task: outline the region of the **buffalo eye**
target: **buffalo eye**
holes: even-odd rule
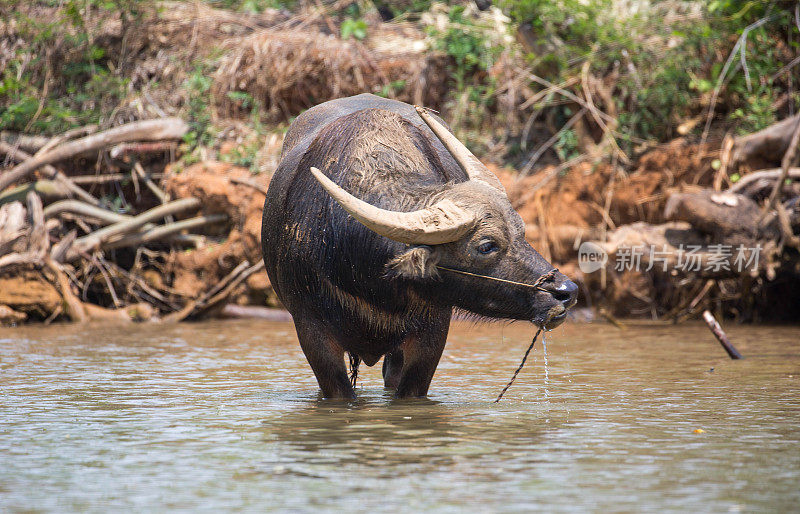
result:
[[[479,253],[486,255],[494,252],[498,250],[497,244],[493,241],[484,241],[477,248]]]

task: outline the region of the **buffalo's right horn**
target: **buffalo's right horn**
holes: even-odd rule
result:
[[[312,174],[321,185],[345,210],[366,227],[382,236],[407,244],[441,244],[458,240],[476,224],[475,215],[459,207],[449,199],[443,199],[431,206],[420,210],[409,212],[390,211],[376,207],[352,195],[331,180],[315,167],[311,167]]]
[[[446,128],[428,113],[423,107],[414,106],[419,115],[432,130],[463,169],[471,180],[483,182],[497,189],[505,194],[505,190],[497,177],[479,160]]]

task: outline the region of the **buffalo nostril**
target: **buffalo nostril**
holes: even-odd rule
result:
[[[577,302],[578,286],[570,280],[566,280],[554,287],[547,287],[548,292],[550,292],[554,298],[562,303],[567,307],[573,306]]]

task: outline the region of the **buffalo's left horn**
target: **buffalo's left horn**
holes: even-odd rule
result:
[[[467,174],[470,180],[474,180],[483,182],[497,189],[505,194],[506,192],[504,188],[497,177],[479,160],[446,128],[433,117],[423,108],[419,106],[414,106],[419,115],[437,136]]]
[[[353,196],[331,180],[315,167],[311,167],[312,174],[327,192],[350,214],[357,220],[371,230],[390,239],[408,244],[442,244],[458,240],[476,224],[475,215],[459,207],[449,199],[444,199],[427,208],[410,212],[400,212],[381,209]]]

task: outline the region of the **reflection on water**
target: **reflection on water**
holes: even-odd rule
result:
[[[455,506],[480,505],[493,511],[514,510],[794,510],[800,501],[800,336],[798,328],[732,327],[728,333],[747,359],[731,362],[704,327],[638,326],[623,331],[603,325],[567,325],[549,334],[549,370],[540,345],[500,404],[491,403],[513,373],[534,331],[529,325],[455,325],[427,400],[395,401],[383,391],[379,366],[361,371],[357,402],[319,401],[315,380],[300,351],[291,324],[250,321],[159,326],[61,326],[0,330],[0,510],[221,509],[367,510],[455,510]]]

